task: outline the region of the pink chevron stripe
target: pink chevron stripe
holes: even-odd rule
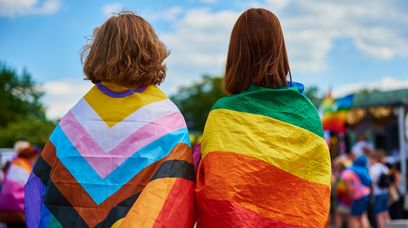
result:
[[[70,112],[64,116],[60,123],[62,129],[68,138],[78,151],[83,156],[99,175],[102,179],[107,176],[125,161],[133,154],[145,146],[165,135],[176,130],[186,127],[184,119],[180,112],[177,112],[170,114],[152,122],[148,123],[137,131],[133,133],[109,152],[110,153],[105,153],[75,118],[73,114]]]

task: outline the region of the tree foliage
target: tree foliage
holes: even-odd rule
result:
[[[0,111],[0,127],[6,127],[9,123],[26,118],[31,117],[44,120],[46,119],[43,105],[39,102],[43,94],[39,89],[36,83],[32,80],[31,75],[24,70],[21,75],[17,74],[16,71],[0,63]]]
[[[212,77],[208,75],[204,75],[201,81],[190,86],[180,88],[177,94],[171,97],[175,104],[179,107],[185,118],[190,131],[195,132],[203,132],[205,123],[210,110],[213,105],[217,100],[225,95],[221,87],[222,82],[222,78],[218,77]]]
[[[42,146],[46,143],[52,131],[55,126],[55,123],[51,121],[41,119],[37,119],[32,117],[27,118],[18,120],[9,124],[5,127],[0,129],[0,147],[12,147],[16,141],[21,139],[26,140],[35,145]]]
[[[22,74],[18,74],[14,69],[8,67],[0,62],[0,147],[9,147],[13,146],[14,142],[19,139],[25,139],[35,144],[41,145],[45,143],[54,126],[54,123],[46,119],[45,109],[40,100],[43,94],[38,85],[33,80],[28,72],[24,70]]]

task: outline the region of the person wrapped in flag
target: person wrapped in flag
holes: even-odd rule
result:
[[[94,31],[94,36],[91,44],[85,47],[84,71],[87,79],[96,84],[90,90],[60,121],[52,133],[25,187],[26,220],[28,227],[192,227],[195,221],[194,194],[194,169],[190,141],[184,118],[178,109],[157,86],[164,80],[166,69],[163,61],[168,55],[166,48],[158,38],[150,24],[141,17],[129,12],[123,12],[118,15],[110,17],[102,26]]]
[[[196,198],[198,209],[198,227],[325,227],[328,221],[330,202],[331,167],[328,147],[324,139],[322,127],[318,112],[311,102],[302,93],[302,89],[292,82],[283,34],[278,18],[266,9],[249,9],[239,17],[232,31],[227,58],[224,82],[224,89],[229,96],[222,98],[215,103],[208,117],[204,130],[201,148],[202,159],[198,168],[196,182]],[[290,80],[286,82],[289,74]]]

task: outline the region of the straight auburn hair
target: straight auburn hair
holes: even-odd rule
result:
[[[164,45],[159,39],[151,25],[143,18],[130,11],[123,11],[118,15],[112,16],[101,26],[95,29],[91,43],[84,46],[81,57],[84,64],[85,79],[91,80],[93,83],[104,82],[113,82],[125,86],[154,85],[158,85],[165,79],[166,73],[166,66],[163,62],[169,53]]]
[[[275,88],[287,86],[287,75],[292,81],[290,70],[289,63],[282,30],[278,18],[271,12],[265,9],[259,8],[252,8],[240,15],[233,28],[231,35],[227,57],[224,81],[224,91],[229,95],[241,92],[248,89],[250,85],[263,86],[261,87]]]

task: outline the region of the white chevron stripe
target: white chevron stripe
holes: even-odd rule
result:
[[[84,99],[81,99],[72,109],[71,111],[77,120],[95,141],[102,148],[105,153],[109,152],[134,132],[138,130],[148,123],[175,112],[178,112],[178,108],[168,99],[148,104],[138,109],[123,120],[110,128]]]

